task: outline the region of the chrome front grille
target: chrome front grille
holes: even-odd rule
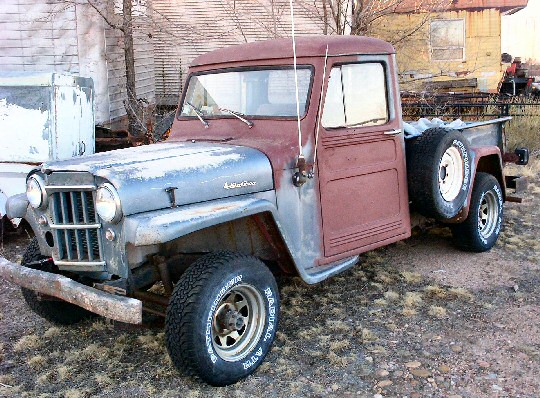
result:
[[[104,265],[103,258],[101,236],[99,232],[101,225],[98,220],[94,204],[95,190],[63,191],[50,193],[52,222],[50,226],[53,231],[58,258],[55,258],[55,263],[60,266],[77,264],[91,266],[97,266]]]

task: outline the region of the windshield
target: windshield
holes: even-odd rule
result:
[[[204,117],[221,116],[233,117],[230,112],[241,115],[255,117],[297,117],[294,72],[292,67],[282,68],[232,71],[198,75],[193,75],[190,79],[182,108],[179,116],[184,117]],[[298,67],[298,75],[300,116],[305,115],[311,82],[312,71],[311,67]]]

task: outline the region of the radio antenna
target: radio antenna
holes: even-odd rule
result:
[[[293,0],[289,0],[290,6],[290,11],[292,26],[292,35],[293,57],[293,61],[295,84],[296,105],[297,115],[298,141],[299,153],[299,158],[303,157],[302,138],[300,118],[299,88],[298,85],[297,59],[296,51],[295,30],[294,14],[293,5]]]

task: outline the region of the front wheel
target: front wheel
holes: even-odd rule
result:
[[[61,325],[70,325],[91,317],[96,315],[80,307],[64,301],[56,299],[52,299],[42,298],[39,294],[32,290],[21,287],[21,292],[25,301],[32,310],[41,317],[53,323]],[[35,237],[28,246],[23,256],[21,263],[22,266],[28,266],[34,268],[31,264],[47,258],[41,254],[38,242]]]
[[[485,173],[479,172],[476,177],[471,197],[471,203],[467,219],[462,223],[451,226],[452,233],[457,246],[465,250],[477,252],[483,252],[489,250],[495,245],[500,233],[503,217],[503,200],[501,188],[496,178],[489,174]]]
[[[174,290],[167,309],[166,322],[166,344],[170,356],[176,368],[185,368],[210,384],[220,386],[232,384],[252,373],[263,361],[274,339],[277,327],[279,312],[279,299],[277,287],[274,277],[266,266],[256,258],[234,253],[214,253],[203,257],[195,262],[182,276]]]

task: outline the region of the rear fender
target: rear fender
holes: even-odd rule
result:
[[[503,200],[506,200],[506,186],[503,174],[502,156],[500,150],[497,146],[484,146],[480,147],[472,147],[471,149],[473,161],[473,168],[472,179],[469,190],[466,204],[458,214],[453,218],[447,221],[449,223],[461,223],[468,217],[471,200],[472,191],[477,173],[482,172],[488,173],[494,176],[498,181],[501,187],[503,196]]]

